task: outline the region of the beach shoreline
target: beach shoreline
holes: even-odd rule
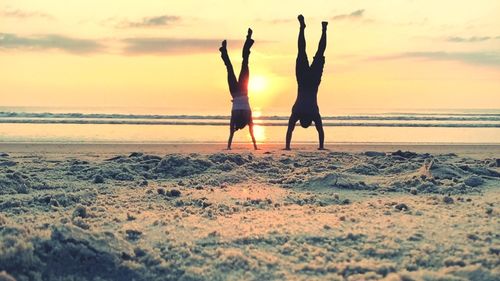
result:
[[[199,153],[204,154],[220,152],[239,153],[252,153],[259,154],[287,152],[283,150],[285,144],[277,143],[269,143],[259,144],[259,150],[254,150],[250,143],[234,143],[232,150],[228,151],[225,143],[36,143],[14,142],[0,142],[0,152],[15,153],[28,153],[75,154],[92,152],[110,154],[120,154],[136,152],[160,154],[179,153]],[[462,155],[468,155],[496,157],[500,156],[500,144],[442,144],[438,143],[434,144],[404,143],[325,143],[326,151],[337,152],[359,153],[367,151],[394,152],[392,151],[405,150],[423,153],[454,153]],[[292,152],[307,151],[316,151],[317,145],[312,143],[308,144],[298,143],[300,144],[292,144]]]

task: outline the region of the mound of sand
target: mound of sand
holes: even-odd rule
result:
[[[189,176],[198,174],[202,173],[212,166],[214,164],[207,160],[196,157],[177,155],[168,155],[161,160],[158,164],[152,171],[164,177],[172,177],[176,178]]]
[[[0,194],[11,194],[24,193],[28,193],[31,186],[31,182],[28,176],[18,172],[8,171],[5,173],[0,175]]]

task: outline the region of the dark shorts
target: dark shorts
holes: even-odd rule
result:
[[[233,110],[231,113],[231,117],[230,126],[232,126],[232,129],[236,130],[243,129],[246,125],[250,125],[253,124],[252,114],[251,110]]]

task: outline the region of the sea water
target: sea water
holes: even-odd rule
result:
[[[32,107],[0,107],[0,142],[53,143],[225,143],[229,132],[227,114],[198,114],[159,108],[57,108]],[[358,110],[340,110],[334,114],[323,114],[323,120],[326,143],[420,143],[425,144],[438,143],[461,144],[500,144],[500,110],[398,110],[394,109]],[[287,127],[288,115],[281,113],[255,116],[255,135],[259,143],[284,143]],[[302,143],[316,143],[318,138],[314,125],[305,130],[297,124],[293,137],[293,142]],[[235,134],[234,142],[250,142],[250,136],[247,127]]]

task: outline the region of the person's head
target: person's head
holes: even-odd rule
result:
[[[303,128],[307,128],[311,125],[313,120],[312,119],[310,116],[305,116],[300,119],[300,123]]]

